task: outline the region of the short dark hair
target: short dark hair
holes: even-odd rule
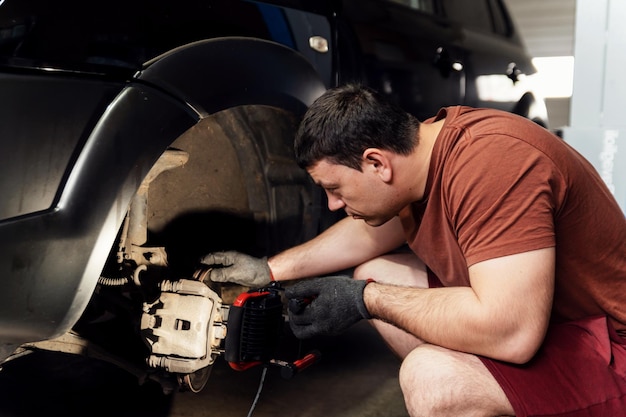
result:
[[[296,160],[299,166],[306,169],[325,158],[336,163],[360,170],[362,154],[368,148],[379,148],[405,155],[409,154],[418,142],[419,120],[371,88],[356,84],[347,84],[328,90],[314,101],[305,114],[297,132],[294,145]]]

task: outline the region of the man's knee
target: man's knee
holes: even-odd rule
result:
[[[427,415],[432,416],[489,415],[513,415],[510,403],[493,377],[476,356],[443,348],[428,344],[422,344],[409,353],[404,360],[400,369],[399,380],[407,408],[411,416]]]
[[[442,404],[443,399],[441,389],[451,377],[454,377],[454,372],[451,368],[446,357],[439,352],[438,348],[428,344],[423,344],[416,348],[407,355],[402,363],[399,374],[399,381],[405,400],[407,407],[412,415],[417,414],[416,410],[430,409],[436,404]]]
[[[375,258],[360,265],[355,268],[353,274],[353,279],[364,280],[372,278],[378,274],[379,266],[380,261],[379,258]]]
[[[373,259],[362,264],[355,268],[353,275],[355,279],[372,279],[382,283],[397,284],[425,288],[428,286],[428,282],[425,265],[412,253],[391,253]]]

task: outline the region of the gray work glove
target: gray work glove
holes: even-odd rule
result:
[[[346,276],[329,276],[318,278],[306,279],[298,282],[286,288],[285,293],[288,300],[289,320],[291,329],[297,338],[304,339],[322,335],[335,336],[345,331],[351,326],[362,319],[370,319],[371,317],[364,303],[363,296],[364,287],[371,281],[356,280]]]
[[[268,285],[271,281],[271,272],[267,261],[267,257],[258,258],[234,251],[220,252],[210,253],[201,258],[200,262],[210,268],[207,278],[215,282],[230,282],[250,287],[263,287]]]

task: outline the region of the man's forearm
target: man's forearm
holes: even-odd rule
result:
[[[520,359],[519,351],[526,342],[515,330],[513,324],[518,318],[507,317],[504,311],[497,318],[479,301],[471,287],[457,287],[421,289],[371,283],[364,288],[364,301],[370,315],[401,328],[428,343],[459,351],[476,354],[511,362],[524,362],[528,359]]]
[[[403,241],[402,230],[398,219],[394,219],[382,226],[374,227],[369,226],[362,221],[346,217],[315,238],[298,246],[288,249],[270,258],[268,262],[275,279],[279,281],[324,275],[347,269],[390,251],[401,245]]]

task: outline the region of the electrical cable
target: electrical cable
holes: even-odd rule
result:
[[[253,412],[255,408],[261,393],[266,375],[268,366],[263,366],[263,368],[259,385],[255,398],[247,415],[247,417],[251,417]]]

